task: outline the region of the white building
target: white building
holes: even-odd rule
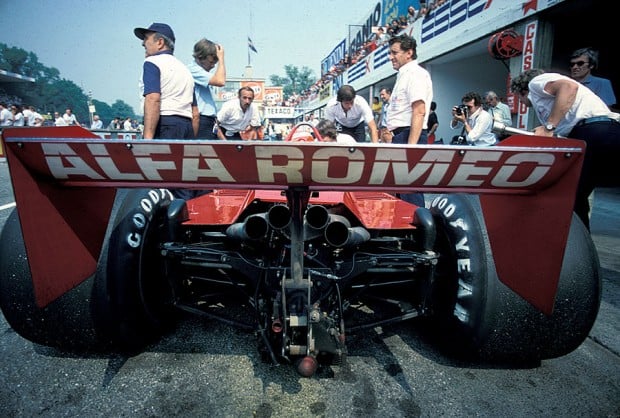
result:
[[[509,91],[510,78],[529,68],[541,68],[569,74],[568,64],[571,52],[576,49],[589,46],[600,51],[599,66],[593,74],[611,79],[618,97],[620,82],[620,73],[617,69],[613,44],[612,3],[595,0],[447,0],[443,4],[409,26],[404,32],[414,37],[417,42],[418,60],[431,74],[440,125],[436,136],[447,142],[455,133],[449,126],[452,106],[460,104],[462,95],[472,90],[482,94],[489,90],[495,91],[513,109],[513,126],[530,130],[534,126],[533,115],[528,115],[526,107],[518,107]],[[341,85],[350,84],[370,102],[383,86],[393,87],[396,73],[387,57],[388,46],[384,44],[338,75],[302,105],[304,109],[320,110]],[[415,2],[401,0],[391,1],[384,0],[378,2],[361,23],[348,25],[349,33],[344,41],[333,50],[324,61],[322,68],[327,69],[349,51],[357,47],[372,35],[372,29],[390,22],[396,12]]]

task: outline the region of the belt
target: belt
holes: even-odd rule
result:
[[[189,117],[178,115],[160,115],[160,120],[177,120],[190,121],[193,120]]]
[[[410,129],[410,127],[399,127],[394,129],[390,132],[394,135],[397,135],[404,131],[405,130]]]
[[[618,120],[611,118],[607,116],[595,116],[597,117],[592,117],[580,120],[575,126],[576,127],[580,127],[588,124],[600,122],[611,122],[620,123]]]
[[[208,115],[204,115],[202,114],[201,113],[200,118],[211,120],[215,120],[217,118],[214,116]]]

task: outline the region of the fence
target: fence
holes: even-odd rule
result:
[[[112,130],[102,129],[100,130],[91,130],[91,132],[99,136],[103,139],[131,140],[142,139],[142,134],[138,131]]]

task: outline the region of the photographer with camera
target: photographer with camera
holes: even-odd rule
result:
[[[454,106],[452,110],[452,119],[450,125],[451,129],[456,129],[459,125],[463,126],[461,135],[452,139],[452,144],[466,144],[480,146],[489,146],[497,143],[497,139],[495,135],[492,131],[493,125],[493,118],[490,113],[482,108],[482,97],[477,93],[473,92],[469,92],[462,97],[462,105]]]

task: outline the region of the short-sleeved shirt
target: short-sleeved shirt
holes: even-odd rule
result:
[[[169,51],[163,51],[157,54],[146,57],[143,67],[142,82],[142,97],[155,92],[160,94],[160,115],[169,116],[176,115],[192,119],[192,105],[194,94],[194,81],[188,68]]]
[[[412,114],[412,104],[417,101],[424,101],[426,110],[423,125],[423,129],[427,129],[428,119],[430,112],[430,106],[433,99],[433,94],[431,77],[427,70],[418,65],[417,60],[413,60],[399,68],[396,80],[390,99],[390,104],[388,108],[386,125],[390,131],[403,127],[410,127]]]
[[[211,116],[216,116],[217,110],[215,102],[213,98],[212,89],[209,83],[213,76],[212,72],[207,71],[194,61],[187,65],[194,80],[195,88],[196,100],[200,115]]]
[[[580,120],[598,116],[606,116],[612,118],[616,118],[617,114],[611,112],[606,104],[590,89],[570,78],[557,73],[544,73],[533,78],[528,85],[529,92],[528,95],[530,102],[534,104],[532,107],[542,125],[546,124],[555,101],[555,97],[544,90],[545,85],[550,82],[560,80],[568,80],[578,85],[576,96],[574,102],[567,113],[558,123],[555,131],[557,135],[563,136],[567,136],[575,125]]]
[[[17,112],[14,116],[13,126],[25,126],[25,119],[22,113],[21,112]]]
[[[232,134],[232,133],[244,131],[249,126],[260,126],[261,122],[258,108],[256,104],[252,103],[246,112],[243,112],[240,103],[239,98],[235,98],[227,101],[222,105],[217,115],[218,124],[228,132]]]
[[[67,125],[77,125],[77,119],[75,115],[73,113],[70,115],[66,113],[62,116],[65,121]]]
[[[26,125],[30,126],[34,126],[34,112],[27,108],[22,111],[23,117],[24,115]]]
[[[324,118],[333,122],[337,122],[344,127],[353,128],[364,122],[368,123],[374,120],[372,109],[366,100],[360,96],[356,96],[353,101],[353,105],[351,109],[345,113],[340,102],[339,103],[335,97],[330,99],[326,106],[325,111]]]
[[[13,116],[10,110],[3,108],[0,112],[0,126],[9,126],[13,125]]]

